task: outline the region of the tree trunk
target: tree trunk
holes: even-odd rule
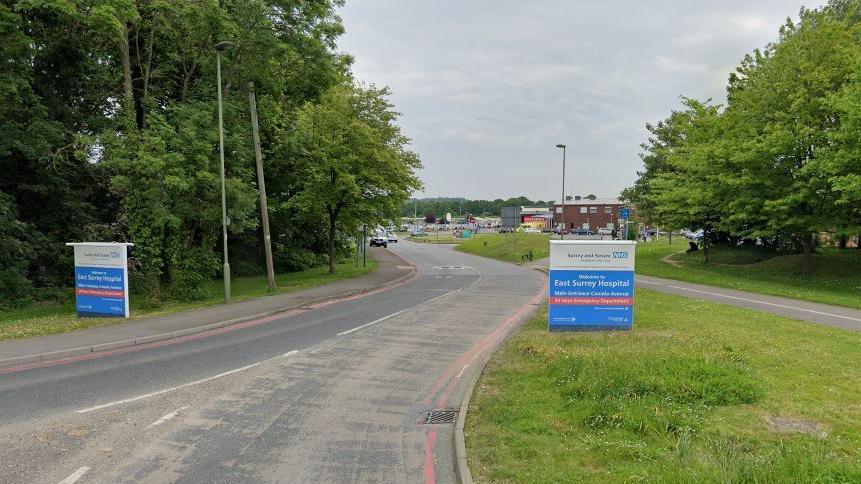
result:
[[[131,67],[131,62],[129,44],[129,28],[127,22],[123,26],[123,32],[120,45],[123,69],[123,83],[125,102],[123,107],[130,120],[135,120],[135,113],[133,89],[133,83]]]
[[[329,269],[329,274],[335,274],[335,266],[334,262],[335,258],[335,242],[336,220],[336,216],[333,212],[329,212],[329,226],[328,241],[329,245],[328,249]]]
[[[809,275],[813,273],[814,269],[813,256],[813,240],[814,234],[808,233],[802,236],[803,255],[804,259],[803,264],[803,272],[805,275]]]
[[[846,249],[848,244],[848,235],[843,235],[839,236],[838,243],[838,248],[841,249]]]

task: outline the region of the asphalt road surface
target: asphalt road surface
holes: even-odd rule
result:
[[[449,247],[402,242],[389,247],[421,268],[418,277],[404,286],[303,311],[294,311],[262,324],[192,341],[0,375],[0,481],[6,482],[455,482],[451,443],[453,424],[423,424],[428,410],[457,408],[469,379],[495,346],[544,299],[545,276],[538,271],[456,252]]]

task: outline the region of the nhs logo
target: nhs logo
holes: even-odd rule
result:
[[[629,257],[629,256],[628,252],[613,252],[612,258],[617,259],[625,259]]]

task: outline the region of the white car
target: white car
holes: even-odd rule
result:
[[[541,233],[541,230],[535,227],[527,227],[523,229],[523,233]]]
[[[612,235],[613,228],[609,228],[603,227],[604,228],[599,228],[597,232],[599,236],[600,235]]]
[[[391,243],[397,243],[398,241],[398,236],[393,232],[389,232],[387,238],[388,242]]]

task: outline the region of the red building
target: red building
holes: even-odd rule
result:
[[[619,214],[624,204],[616,198],[604,198],[588,199],[576,196],[571,199],[565,201],[564,210],[564,227],[568,229],[577,229],[584,228],[594,230],[605,228],[620,227]],[[562,208],[561,204],[554,204],[553,209],[553,221],[555,227],[560,227],[563,221]]]

